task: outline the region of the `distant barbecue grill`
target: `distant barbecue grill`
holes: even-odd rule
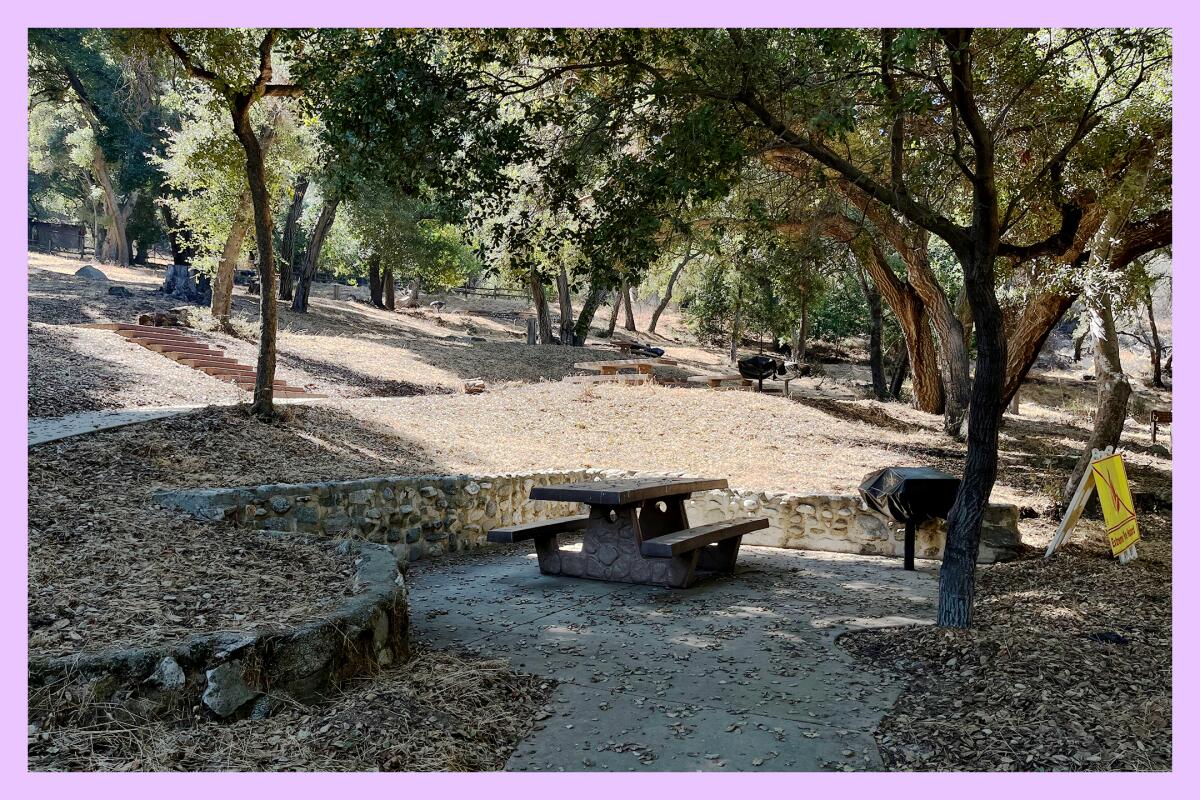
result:
[[[762,354],[739,359],[737,363],[739,373],[745,378],[758,381],[758,390],[762,392],[763,380],[775,376],[780,367],[779,362],[773,358]]]
[[[921,467],[889,467],[870,473],[860,485],[859,492],[867,506],[897,522],[905,523],[905,570],[914,570],[915,533],[917,526],[930,519],[946,518],[958,492],[960,480],[936,469]]]

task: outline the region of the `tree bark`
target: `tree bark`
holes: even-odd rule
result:
[[[559,343],[554,335],[549,306],[541,277],[536,270],[531,270],[529,281],[532,299],[536,310],[540,343],[546,345]]]
[[[369,288],[372,305],[378,308],[384,308],[384,304],[383,295],[384,291],[383,280],[381,272],[381,261],[378,255],[372,255],[368,260],[368,270]]]
[[[659,320],[671,301],[674,287],[682,272],[695,255],[693,251],[692,241],[689,237],[682,259],[672,272],[667,284],[664,294],[660,302],[653,312],[651,320],[647,329],[649,333],[654,333]]]
[[[622,302],[622,294],[619,290],[613,292],[614,299],[612,313],[607,328],[607,335],[610,340],[613,336]]]
[[[872,389],[877,399],[887,401],[890,397],[884,368],[883,347],[883,316],[881,299],[878,291],[866,277],[863,271],[860,269],[855,271],[868,306],[870,318],[869,339],[869,359],[872,381]]]
[[[560,266],[557,276],[557,285],[560,319],[559,317],[560,339],[563,345],[575,345],[574,328],[574,318],[571,300],[569,276],[564,266]]]
[[[893,373],[888,390],[892,398],[900,399],[902,395],[903,384],[907,376],[909,362],[908,361],[908,352],[907,348],[902,346],[899,350],[899,356],[894,367]]]
[[[637,331],[633,310],[632,298],[630,286],[626,280],[621,283],[621,289],[624,305],[624,326],[625,330],[633,332]]]
[[[587,340],[593,318],[605,295],[605,289],[597,278],[593,276],[583,305],[576,320],[574,332],[574,341],[577,346],[583,346]]]
[[[305,196],[310,180],[304,176],[300,176],[293,187],[291,200],[282,235],[281,244],[279,273],[280,285],[280,299],[290,301],[293,297],[293,268],[295,264],[297,234]]]
[[[887,302],[902,330],[908,352],[908,362],[912,377],[913,392],[912,403],[915,408],[928,413],[942,414],[944,410],[944,389],[933,339],[924,304],[919,295],[910,284],[899,279],[886,263],[886,258],[877,243],[865,235],[858,235],[850,243],[856,259],[870,277],[882,298]]]
[[[269,420],[274,416],[273,398],[276,363],[276,336],[277,332],[276,277],[272,239],[273,225],[264,154],[250,121],[250,107],[256,98],[251,94],[232,104],[234,128],[246,154],[246,168],[254,209],[255,230],[257,243],[260,286],[260,310],[261,327],[254,396],[251,412],[260,419]]]
[[[384,297],[384,307],[388,310],[395,311],[395,284],[394,280],[393,267],[390,265],[385,268],[383,277]]]
[[[132,210],[132,203],[122,204],[119,199],[112,183],[107,162],[98,144],[93,144],[93,171],[101,190],[106,213],[110,219],[105,247],[120,266],[128,266],[130,251],[129,244],[126,234],[126,225],[129,214]]]
[[[212,283],[213,289],[210,314],[221,322],[223,326],[227,326],[231,310],[233,288],[236,269],[246,235],[249,231],[254,215],[253,199],[248,188],[242,194],[231,225]]]
[[[742,290],[740,285],[739,285],[734,305],[734,310],[731,327],[731,332],[729,358],[730,364],[736,364],[738,358],[738,354],[741,335]]]
[[[340,199],[335,196],[326,200],[315,224],[304,257],[300,273],[297,277],[297,284],[292,303],[292,311],[300,313],[307,312],[312,282],[317,272],[322,247],[335,218]]]
[[[168,205],[163,202],[160,207],[172,253],[172,264],[177,265],[190,265],[195,255],[193,246],[185,243],[178,230],[178,225]]]

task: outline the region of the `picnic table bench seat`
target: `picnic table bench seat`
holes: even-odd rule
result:
[[[488,532],[487,538],[489,542],[498,543],[514,543],[567,532],[583,530],[586,526],[590,514],[586,514],[506,526],[495,528]]]
[[[700,526],[665,534],[643,541],[640,548],[643,556],[657,558],[672,558],[700,548],[734,538],[739,538],[747,533],[769,527],[769,521],[765,518],[755,518],[743,517]]]
[[[568,376],[564,381],[574,383],[587,383],[610,382],[637,384],[647,383],[653,380],[653,375],[648,372],[639,372],[637,373],[622,373],[591,375]]]

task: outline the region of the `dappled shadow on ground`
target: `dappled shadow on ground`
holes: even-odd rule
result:
[[[105,282],[89,280],[48,270],[29,268],[29,282],[28,309],[30,321],[54,324],[79,324],[109,321],[134,322],[140,314],[171,309],[182,305],[178,299],[147,288],[146,284],[111,280]],[[128,297],[107,294],[110,287],[122,287],[132,294]],[[98,265],[102,272],[105,265]]]

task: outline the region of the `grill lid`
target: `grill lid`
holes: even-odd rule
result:
[[[930,519],[946,517],[958,491],[960,480],[939,470],[925,467],[889,467],[870,473],[860,485],[859,492],[867,506],[900,523],[920,523]]]

